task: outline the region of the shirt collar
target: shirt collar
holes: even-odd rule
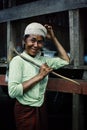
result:
[[[37,54],[35,57],[33,57],[29,55],[24,51],[23,51],[22,55],[23,55],[28,58],[34,58],[35,59],[40,57],[41,55],[41,51],[38,53]]]

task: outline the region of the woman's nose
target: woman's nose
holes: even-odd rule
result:
[[[38,46],[38,41],[35,41],[34,44],[34,46]]]

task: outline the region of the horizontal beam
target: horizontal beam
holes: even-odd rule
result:
[[[87,81],[81,80],[75,80],[77,81],[81,84],[79,85],[77,85],[73,83],[72,82],[57,78],[50,78],[48,82],[47,90],[52,91],[56,91],[70,93],[80,94],[87,95]]]
[[[47,14],[56,12],[60,12],[62,11],[74,9],[79,8],[87,7],[87,3],[86,0],[80,0],[82,1],[78,0],[80,1],[76,0],[72,0],[74,1],[67,0],[67,3],[66,0],[50,0],[52,1],[48,0],[40,0],[38,1],[37,1],[21,5],[6,9],[0,11],[0,23],[14,20],[23,19],[36,16]]]
[[[56,91],[70,93],[82,94],[87,95],[87,81],[79,80],[77,81],[81,84],[79,86],[69,81],[63,80],[65,79],[55,78],[49,78],[48,85],[47,86],[47,90],[52,91]],[[5,75],[0,75],[0,85],[5,86],[7,86],[7,83],[5,81]]]

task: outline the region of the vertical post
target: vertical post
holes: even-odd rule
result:
[[[79,95],[75,94],[73,94],[73,99],[72,99],[73,101],[72,104],[73,102],[72,107],[72,130],[79,130]]]
[[[83,32],[81,26],[82,22],[81,24],[79,9],[75,9],[77,10],[70,10],[69,13],[69,27],[70,31],[69,29],[70,33],[70,48],[71,62],[72,60],[74,64],[74,68],[75,66],[77,69],[78,66],[83,64],[84,63],[83,58],[84,49],[83,36]]]
[[[84,105],[83,96],[81,95],[73,94],[73,100],[72,104],[73,102],[72,109],[72,115],[73,113],[72,118],[72,130],[85,130],[84,121]]]
[[[8,64],[9,62],[12,58],[14,54],[12,50],[12,47],[16,46],[15,45],[16,34],[15,29],[11,22],[9,20],[7,23],[7,58]]]
[[[9,61],[9,50],[11,38],[11,27],[10,22],[11,21],[7,22],[7,61]]]
[[[81,25],[80,16],[79,9],[75,9],[77,10],[70,10],[69,13],[69,27],[70,31],[69,29],[70,33],[70,49],[71,61],[73,61],[74,67],[74,68],[78,68],[79,65],[83,64],[83,54],[84,50],[83,52],[84,48],[83,50],[84,45],[83,41],[83,37]],[[83,113],[84,109],[82,108],[84,108],[84,104],[83,104],[81,95],[73,94],[73,98],[72,111],[72,130],[84,130],[84,118]]]

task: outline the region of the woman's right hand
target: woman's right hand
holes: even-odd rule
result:
[[[45,63],[46,64],[42,64],[40,68],[39,74],[42,78],[42,79],[50,73],[53,69],[51,68]]]

